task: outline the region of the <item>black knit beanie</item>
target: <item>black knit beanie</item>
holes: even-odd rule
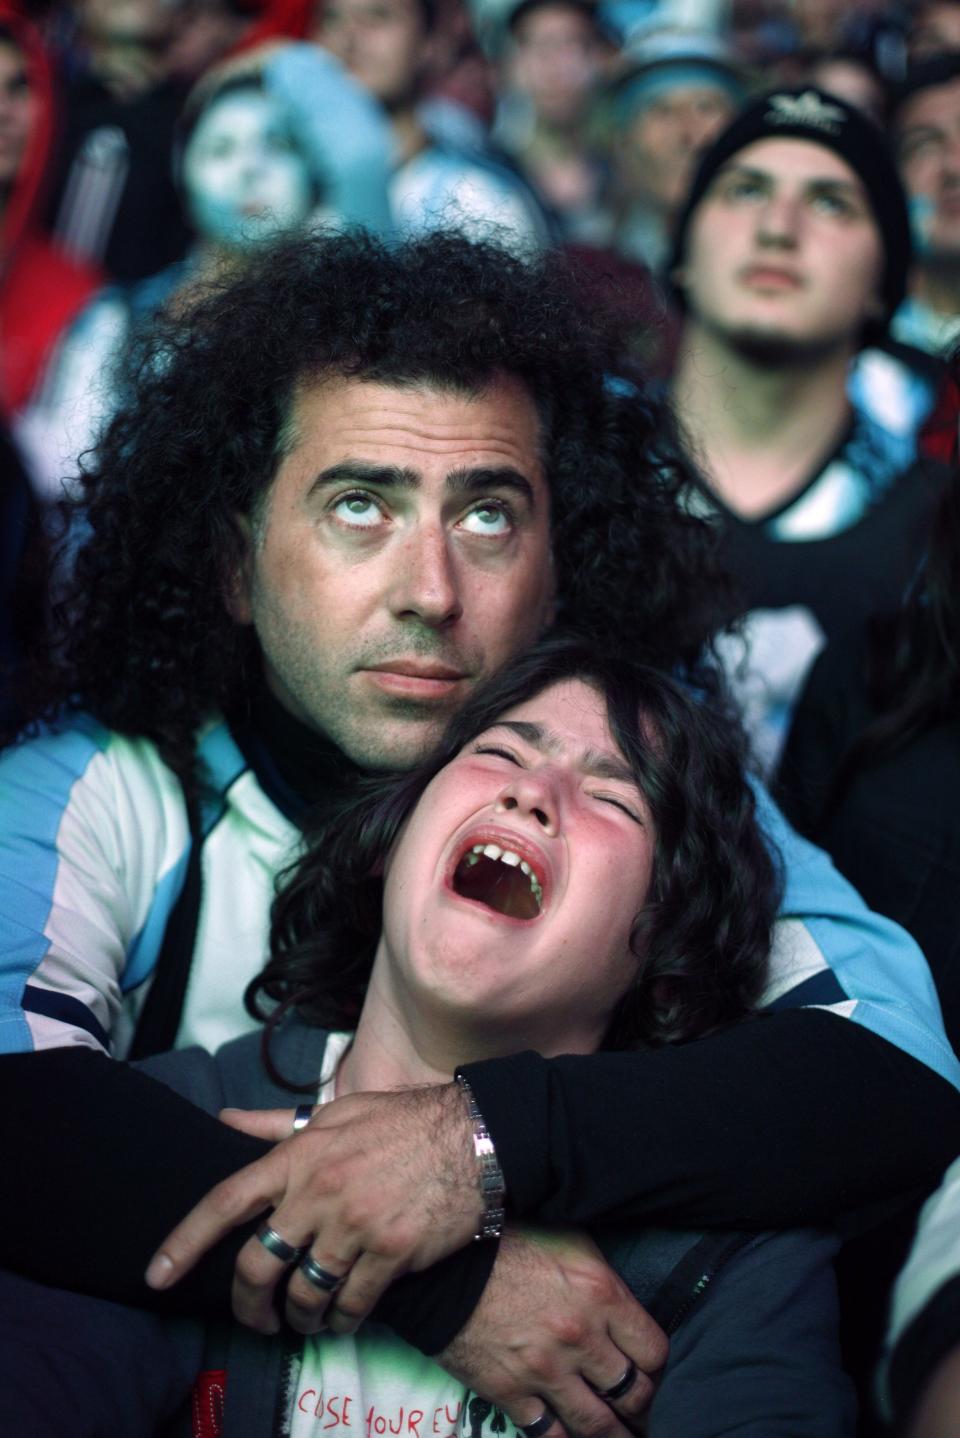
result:
[[[863,185],[884,246],[885,264],[881,293],[888,319],[904,298],[911,255],[910,232],[906,199],[886,138],[873,121],[842,100],[809,86],[802,89],[773,91],[748,103],[703,155],[684,206],[677,220],[668,274],[682,264],[690,220],[717,171],[739,151],[760,139],[786,137],[800,138],[821,145],[839,155],[857,175]]]

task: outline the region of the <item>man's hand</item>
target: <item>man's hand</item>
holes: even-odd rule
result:
[[[531,1423],[548,1407],[557,1415],[548,1438],[562,1438],[563,1428],[581,1438],[627,1438],[624,1422],[633,1426],[650,1403],[656,1377],[666,1361],[669,1341],[584,1234],[567,1231],[507,1228],[490,1278],[469,1322],[437,1359],[450,1373],[505,1411],[516,1425]],[[613,1387],[632,1360],[640,1371],[627,1393],[613,1404],[602,1401],[592,1390]]]
[[[470,1120],[458,1085],[452,1084],[403,1092],[352,1095],[316,1109],[309,1125],[291,1136],[293,1110],[251,1114],[224,1110],[224,1119],[252,1134],[281,1139],[274,1151],[215,1186],[167,1238],[147,1269],[147,1282],[154,1288],[167,1288],[184,1276],[205,1252],[233,1228],[271,1207],[269,1225],[289,1246],[308,1250],[319,1267],[344,1280],[328,1318],[334,1331],[353,1331],[371,1310],[386,1287],[404,1271],[424,1269],[470,1241],[477,1227],[481,1204]],[[275,1288],[287,1267],[254,1237],[239,1252],[233,1288],[233,1309],[238,1320],[262,1332],[275,1332],[279,1325],[274,1305]],[[294,1267],[287,1290],[286,1315],[292,1327],[306,1334],[322,1326],[332,1294],[318,1290]]]

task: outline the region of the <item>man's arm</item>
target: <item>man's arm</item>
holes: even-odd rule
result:
[[[787,891],[803,902],[804,886],[816,889],[819,952],[835,934],[841,963],[824,974],[846,973],[859,991],[830,1014],[816,1008],[779,1011],[698,1043],[642,1054],[610,1054],[548,1061],[529,1055],[469,1067],[470,1078],[498,1148],[514,1211],[575,1220],[614,1213],[684,1224],[773,1226],[805,1220],[921,1185],[946,1165],[960,1139],[960,1101],[947,1078],[891,1041],[899,1037],[954,1076],[914,946],[893,926],[873,919],[823,859],[808,858],[805,872]],[[0,1261],[10,1262],[10,1248],[35,1265],[52,1229],[63,1231],[59,1279],[66,1283],[85,1230],[69,1230],[77,1205],[64,1203],[56,1139],[43,1141],[52,1109],[69,1094],[72,1136],[84,1152],[83,1131],[97,1144],[101,1193],[123,1192],[126,1197],[115,1222],[141,1228],[154,1200],[155,1177],[141,1172],[141,1191],[132,1186],[123,1147],[115,1141],[120,1086],[131,1082],[119,1070],[109,1103],[92,1060],[64,1071],[65,1054],[49,1053],[7,1070],[10,1097],[0,1104],[0,1131],[6,1153],[30,1153],[36,1198],[0,1236]],[[792,960],[798,983],[778,994],[774,1002],[820,1003],[813,952],[793,933],[790,950],[777,964],[784,977]],[[174,1172],[185,1151],[185,1124],[156,1126],[171,1144],[167,1152],[154,1151],[157,1167]],[[154,1105],[170,1101],[144,1092],[125,1110],[150,1143]],[[221,1126],[201,1140],[210,1163],[218,1153],[230,1165],[237,1137]],[[102,1284],[115,1255],[99,1253],[97,1266]],[[428,1132],[421,1145],[425,1164],[436,1147]],[[883,958],[871,989],[867,981],[876,954]],[[876,1013],[875,1032],[859,1020]],[[474,1261],[475,1244],[460,1262]]]
[[[63,726],[6,750],[0,757],[0,1054],[70,1045],[106,1052],[115,1038],[126,992],[136,990],[149,975],[165,917],[176,896],[190,841],[181,787],[149,744],[125,741],[82,714]]]

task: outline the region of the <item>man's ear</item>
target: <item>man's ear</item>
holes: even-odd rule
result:
[[[231,618],[239,625],[250,625],[253,621],[251,595],[254,541],[251,523],[247,515],[234,513],[233,520],[237,535],[237,553],[224,578],[224,604]]]

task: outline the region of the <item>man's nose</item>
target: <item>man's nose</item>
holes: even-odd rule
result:
[[[512,775],[499,794],[495,807],[495,812],[517,814],[529,819],[546,835],[553,837],[559,833],[559,805],[556,783],[551,780],[545,768],[540,767],[529,770],[518,770],[517,775]]]
[[[757,219],[757,239],[761,244],[774,245],[792,248],[797,244],[799,232],[799,206],[796,198],[785,196],[770,196],[759,208]]]
[[[442,526],[420,526],[397,553],[397,570],[394,581],[391,605],[392,612],[399,618],[413,617],[432,628],[445,627],[455,622],[463,612],[455,558],[451,551],[449,539]]]

